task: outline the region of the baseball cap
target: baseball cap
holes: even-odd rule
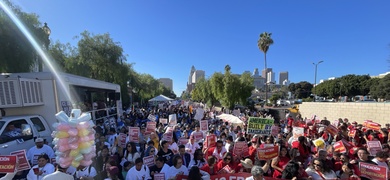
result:
[[[42,142],[44,142],[44,139],[42,138],[38,138],[34,141],[37,143]]]

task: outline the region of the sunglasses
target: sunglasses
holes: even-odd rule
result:
[[[231,158],[224,158],[224,160],[231,160]]]
[[[321,165],[319,164],[314,164],[314,166],[321,167]]]

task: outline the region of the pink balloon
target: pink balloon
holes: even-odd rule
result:
[[[77,136],[78,132],[78,130],[73,128],[68,130],[68,134],[71,136]]]
[[[88,134],[88,141],[91,141],[95,139],[95,135],[94,134],[90,134],[89,136]]]
[[[66,145],[68,144],[69,138],[62,138],[60,139],[59,139],[57,143],[59,146]]]
[[[64,152],[70,149],[69,145],[65,144],[67,145],[59,146],[58,149],[60,152]]]
[[[76,137],[69,137],[68,140],[68,144],[71,144],[76,143],[80,140],[79,139],[76,135]]]
[[[78,148],[78,143],[71,143],[73,144],[69,144],[70,149],[74,150]]]
[[[62,131],[68,131],[71,127],[67,124],[62,123],[57,126],[57,130]]]

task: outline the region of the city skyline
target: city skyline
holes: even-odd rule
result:
[[[249,69],[264,69],[264,53],[258,49],[257,43],[260,33],[270,32],[274,41],[267,53],[267,67],[272,67],[274,72],[289,71],[289,82],[307,81],[314,84],[314,69],[313,62],[324,61],[318,68],[317,81],[331,77],[339,77],[349,74],[364,75],[362,74],[377,75],[389,71],[389,65],[388,61],[390,53],[388,33],[390,28],[384,17],[390,17],[390,1],[383,1],[372,3],[361,1],[332,1],[320,2],[305,0],[298,2],[282,2],[271,1],[261,2],[253,0],[243,2],[229,1],[217,2],[192,2],[170,1],[158,2],[136,1],[95,2],[90,0],[82,1],[52,1],[48,0],[36,1],[17,0],[13,2],[26,12],[38,14],[41,23],[47,22],[51,30],[50,38],[52,43],[58,41],[76,46],[79,39],[74,37],[86,30],[94,34],[109,33],[114,42],[119,42],[123,48],[128,63],[132,63],[134,68],[137,72],[150,74],[156,79],[164,77],[170,78],[174,81],[173,90],[178,96],[186,89],[188,70],[192,65],[205,71],[205,78],[216,72],[223,72],[226,64],[230,65],[232,73],[239,74]],[[267,14],[268,18],[264,19],[262,14]],[[363,47],[362,42],[371,45]],[[264,7],[261,14],[259,7]],[[85,6],[90,8],[85,12]]]

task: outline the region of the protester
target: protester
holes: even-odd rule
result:
[[[29,159],[30,164],[34,165],[38,164],[38,157],[43,154],[49,155],[48,156],[49,158],[53,158],[55,157],[54,150],[49,146],[45,144],[44,143],[44,139],[42,138],[36,138],[35,142],[35,146],[29,149],[26,154],[28,161]]]
[[[217,170],[216,163],[217,165],[216,158],[213,156],[209,156],[207,161],[207,165],[206,163],[202,168],[201,166],[201,170],[205,171],[206,172],[211,175],[216,175],[218,171]]]
[[[56,166],[56,171],[54,173],[50,174],[47,175],[42,178],[42,180],[74,180],[74,177],[66,173],[67,169],[68,168],[61,167],[58,163]]]
[[[188,170],[183,164],[183,160],[180,155],[175,155],[172,160],[172,164],[173,164],[169,169],[166,178],[168,180],[172,180],[176,179],[178,175],[188,175]]]
[[[126,179],[127,180],[141,180],[139,179],[147,180],[151,179],[150,174],[149,168],[145,165],[144,166],[142,158],[137,158],[135,161],[135,166],[130,169],[127,174]]]
[[[314,158],[311,162],[309,167],[305,170],[309,177],[310,177],[314,180],[332,179],[336,179],[337,177],[334,171],[331,169],[329,167],[326,163],[325,165],[325,161],[321,160],[318,158]]]
[[[161,144],[161,148],[159,152],[158,151],[157,156],[165,158],[164,159],[165,163],[169,164],[168,165],[172,164],[171,159],[173,157],[174,153],[173,154],[172,150],[168,149],[169,143],[168,145],[168,141],[162,141]]]
[[[51,164],[49,162],[50,160],[48,155],[47,154],[43,154],[38,157],[38,164],[32,167],[29,172],[27,176],[27,179],[30,180],[42,180],[42,178],[49,174],[53,173],[55,171],[55,167]]]
[[[160,157],[158,157],[155,162],[155,165],[151,166],[150,169],[150,176],[151,176],[153,180],[154,178],[154,174],[159,173],[164,173],[166,176],[169,172],[169,168],[171,167],[165,163],[164,162],[164,158]]]
[[[264,177],[264,172],[262,168],[263,167],[258,166],[254,165],[256,166],[253,166],[251,170],[251,175],[253,175],[245,179],[248,180],[265,180]]]
[[[207,172],[200,170],[198,166],[192,166],[189,171],[188,176],[188,180],[210,180],[210,176]]]
[[[290,160],[290,158],[287,151],[288,151],[286,147],[282,146],[280,149],[279,156],[273,159],[272,162],[271,166],[274,170],[273,174],[273,178],[281,178],[284,168]]]
[[[192,160],[190,162],[188,166],[188,168],[191,168],[192,166],[196,166],[200,168],[202,168],[205,164],[206,166],[206,161],[204,157],[204,155],[201,149],[196,149],[198,150],[195,150],[194,156]]]

